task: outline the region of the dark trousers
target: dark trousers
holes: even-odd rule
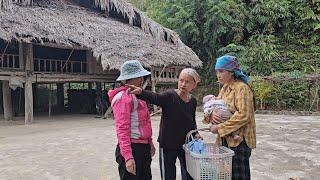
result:
[[[189,174],[186,169],[186,166],[185,153],[183,149],[177,149],[173,150],[171,149],[167,149],[159,148],[159,159],[160,163],[161,179],[164,180],[175,180],[176,178],[176,165],[175,167],[176,159],[178,158],[180,162],[182,180],[193,180],[193,179]],[[166,178],[163,178],[163,174],[164,176]]]
[[[251,176],[250,175],[250,168],[249,161],[251,154],[251,150],[247,145],[244,139],[237,147],[229,147],[229,148],[234,151],[235,154],[232,159],[232,180],[250,180]],[[228,146],[225,140],[223,138],[222,140],[222,144],[227,147],[228,147]]]
[[[132,152],[135,161],[136,167],[136,175],[134,175],[130,173],[126,170],[125,160],[121,154],[119,145],[117,145],[115,153],[116,159],[117,164],[118,162],[118,167],[119,175],[121,180],[150,180],[152,179],[151,170],[151,151],[150,144],[141,144],[135,143],[137,144],[131,144]]]

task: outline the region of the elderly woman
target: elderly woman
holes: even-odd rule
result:
[[[186,170],[185,153],[183,149],[183,145],[187,134],[190,130],[196,129],[196,124],[195,115],[197,104],[196,99],[191,95],[191,91],[195,88],[200,80],[198,73],[193,68],[187,68],[182,70],[179,76],[178,87],[177,89],[167,91],[159,94],[144,90],[139,87],[128,85],[131,89],[131,93],[138,94],[138,97],[152,104],[155,104],[162,107],[162,115],[160,125],[160,130],[158,140],[160,148],[160,167],[162,179],[169,180],[176,180],[176,168],[175,164],[178,157],[181,165],[181,172],[182,180],[193,179]]]
[[[241,71],[238,63],[236,57],[228,55],[223,56],[218,58],[216,62],[215,68],[218,80],[223,86],[217,98],[224,100],[228,108],[233,114],[225,123],[222,118],[217,114],[212,114],[212,121],[211,132],[219,134],[216,142],[232,149],[235,153],[232,164],[232,180],[250,180],[250,172],[249,159],[251,155],[251,150],[256,147],[256,131],[254,113],[254,96],[252,91],[248,84],[248,77]],[[229,136],[227,136],[238,130],[243,137],[237,140]]]

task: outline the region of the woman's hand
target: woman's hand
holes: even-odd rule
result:
[[[225,119],[224,119],[218,114],[214,111],[213,111],[211,115],[210,123],[211,122],[213,124],[219,124],[225,121]]]
[[[218,132],[218,130],[217,125],[213,125],[210,127],[210,131],[213,133],[217,134]]]
[[[128,88],[128,92],[132,94],[138,95],[142,93],[142,88],[140,87],[138,87],[134,85],[126,84],[125,86],[129,87]]]
[[[126,164],[126,169],[128,172],[133,174],[136,175],[136,167],[135,160],[134,159],[130,159],[126,162],[125,166]]]
[[[156,149],[155,148],[154,144],[152,144],[154,143],[150,144],[151,148],[151,156],[152,158],[155,154]]]

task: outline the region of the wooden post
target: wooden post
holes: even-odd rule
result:
[[[88,82],[88,90],[91,90],[92,88],[92,82]]]
[[[24,68],[23,53],[23,47],[22,42],[19,42],[19,69],[23,70]]]
[[[3,102],[3,96],[1,96],[2,93],[3,95],[3,91],[2,88],[3,90],[2,85],[2,81],[0,81],[0,98],[0,102]],[[0,104],[0,112],[4,112],[3,109],[3,104],[4,103]]]
[[[102,100],[101,95],[102,97],[102,92],[101,94],[102,89],[101,82],[97,82],[95,83],[96,85],[96,96],[97,94],[96,102],[96,106],[98,106],[98,111],[97,109],[98,113],[97,111],[98,116],[102,116],[104,115],[102,103],[103,103]]]
[[[52,104],[52,91],[51,93],[52,89],[52,85],[50,82],[49,87],[49,111],[48,109],[49,113],[48,111],[49,118],[51,118]]]
[[[26,79],[25,86],[25,124],[29,124],[33,122],[33,96],[32,85],[33,67],[33,49],[32,44],[28,43],[23,43],[23,55],[25,62],[25,75]]]
[[[4,118],[6,120],[12,120],[13,118],[12,100],[11,97],[11,90],[9,86],[9,81],[2,81],[2,85],[3,99]]]
[[[37,83],[33,83],[32,85],[33,99],[33,103],[34,101],[33,105],[35,109],[38,107],[37,101],[38,99],[37,100],[38,90],[38,84]]]
[[[97,92],[101,92],[102,88],[102,86],[101,82],[96,82],[95,85],[96,83],[96,88]]]
[[[94,70],[93,72],[93,56],[91,51],[89,50],[87,50],[86,53],[86,60],[87,64],[86,68],[87,66],[87,72],[86,70],[87,74],[93,74]]]
[[[152,85],[151,89],[152,87],[152,92],[156,92],[156,84],[155,79],[152,79],[151,82],[151,87]],[[153,107],[154,112],[156,112],[157,108],[156,104],[155,106],[154,104]]]
[[[320,83],[318,80],[315,82],[316,86],[316,111],[320,111],[319,101],[320,97],[320,93],[319,95],[320,89]]]
[[[62,83],[57,83],[57,104],[59,112],[62,112],[64,107],[64,84]]]

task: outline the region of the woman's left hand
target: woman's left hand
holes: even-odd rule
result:
[[[217,134],[218,133],[218,129],[217,125],[213,125],[210,127],[210,131],[213,133]]]
[[[225,121],[224,120],[220,115],[219,115],[215,112],[213,111],[211,115],[211,123],[214,124],[219,124]]]
[[[153,143],[151,145],[150,143],[151,151],[151,157],[153,157],[155,155],[156,149]]]

